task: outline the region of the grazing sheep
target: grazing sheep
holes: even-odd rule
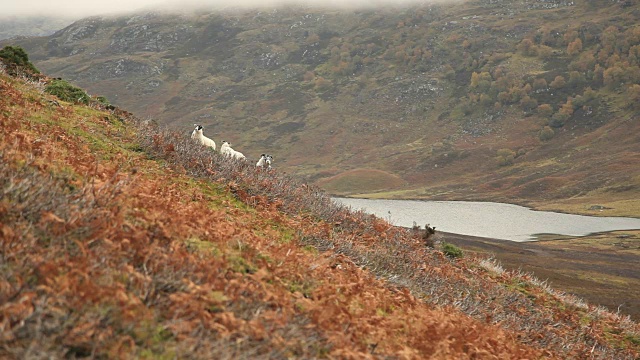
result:
[[[266,167],[267,169],[271,169],[271,164],[273,160],[273,158],[271,155],[267,154],[261,154],[261,158],[259,160],[256,164],[256,167],[262,167],[262,168]]]
[[[215,151],[216,149],[216,143],[211,139],[203,135],[203,129],[202,125],[194,124],[195,128],[191,134],[191,138],[194,139],[198,140],[202,145],[210,147]]]
[[[226,142],[228,141],[223,141],[221,146],[220,149],[220,153],[226,156],[228,156],[237,159],[246,159],[246,158],[242,153],[231,148],[230,143]]]

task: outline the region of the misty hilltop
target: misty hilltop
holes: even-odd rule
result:
[[[35,36],[45,36],[53,34],[56,31],[71,24],[75,19],[65,16],[42,16],[38,15],[30,16],[7,16],[4,14],[0,14],[0,40],[16,37]]]
[[[280,167],[337,194],[408,198],[499,200],[585,212],[591,203],[606,204],[616,214],[639,214],[638,204],[627,201],[640,195],[640,147],[638,114],[640,99],[640,25],[640,5],[630,1],[584,1],[542,0],[523,2],[495,0],[472,0],[453,4],[436,3],[378,8],[338,9],[303,6],[181,13],[147,12],[111,17],[98,16],[82,19],[50,36],[16,41],[29,52],[37,67],[54,76],[64,77],[113,103],[189,135],[194,123],[203,124],[206,134],[218,141],[227,140],[254,160],[264,151],[274,154]]]

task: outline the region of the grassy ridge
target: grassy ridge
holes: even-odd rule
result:
[[[214,352],[220,358],[386,358],[471,358],[496,356],[506,358],[637,358],[640,351],[640,326],[628,319],[551,290],[528,275],[506,271],[491,261],[469,257],[453,261],[437,249],[425,247],[419,233],[393,227],[383,220],[334,205],[322,191],[278,171],[257,171],[253,165],[228,160],[193,143],[188,137],[140,120],[123,111],[56,101],[44,92],[41,84],[0,74],[0,183],[3,195],[0,204],[0,272],[0,355],[8,358],[59,357],[205,358]]]

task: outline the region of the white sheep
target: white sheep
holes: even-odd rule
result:
[[[261,154],[261,156],[259,160],[256,164],[256,167],[262,167],[262,168],[266,167],[267,169],[271,169],[271,164],[273,160],[273,158],[271,155],[267,154]]]
[[[202,125],[194,124],[195,128],[191,134],[191,138],[194,139],[198,140],[202,145],[210,147],[215,151],[216,149],[216,143],[211,139],[203,135],[203,129]]]
[[[228,141],[223,141],[221,146],[220,149],[220,153],[223,155],[231,157],[237,159],[246,159],[245,155],[242,154],[242,153],[231,148],[230,143],[226,142]]]

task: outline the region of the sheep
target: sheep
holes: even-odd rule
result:
[[[260,167],[262,168],[267,167],[267,169],[271,169],[271,164],[273,160],[273,158],[271,155],[265,154],[261,154],[261,156],[259,160],[256,164],[256,167]]]
[[[237,159],[246,159],[245,155],[242,154],[242,153],[231,148],[230,143],[226,142],[228,141],[223,141],[221,146],[220,149],[220,153],[223,155],[231,157]]]
[[[203,129],[202,125],[194,124],[195,128],[191,134],[191,138],[194,139],[198,140],[202,145],[210,147],[215,151],[216,149],[216,143],[211,139],[203,135]]]

